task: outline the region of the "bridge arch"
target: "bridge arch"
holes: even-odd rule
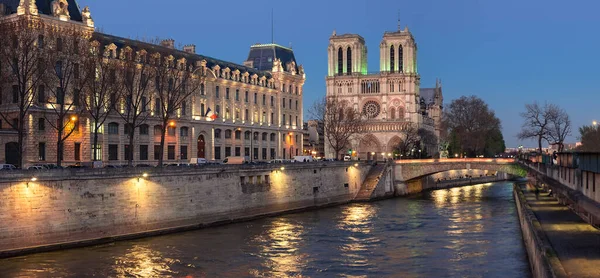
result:
[[[466,169],[494,171],[501,172],[517,176],[524,176],[527,172],[512,159],[431,159],[429,160],[414,160],[396,161],[395,168],[395,176],[397,181],[407,181],[416,179],[442,172],[454,170],[462,170]]]

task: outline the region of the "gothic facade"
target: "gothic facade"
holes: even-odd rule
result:
[[[380,158],[382,154],[388,155],[394,152],[395,148],[407,137],[405,131],[410,124],[417,128],[431,131],[439,137],[443,98],[442,93],[441,82],[436,82],[435,88],[421,88],[417,64],[417,45],[413,36],[407,28],[403,30],[393,32],[385,32],[380,45],[380,71],[373,73],[367,72],[367,49],[364,38],[356,34],[347,34],[339,35],[334,32],[329,41],[328,56],[327,96],[336,98],[363,114],[367,119],[358,136],[354,137],[348,148],[355,151],[354,155],[362,159]],[[428,146],[428,151],[431,155],[437,150],[437,146]],[[334,157],[333,151],[328,147],[326,152],[328,157]]]
[[[75,0],[0,0],[0,28],[12,28],[33,29],[36,34],[39,51],[53,51],[65,44],[80,43],[108,59],[124,61],[135,61],[141,65],[155,59],[172,61],[194,70],[194,74],[203,80],[199,90],[184,101],[169,124],[163,154],[165,163],[182,163],[196,157],[219,161],[228,156],[248,156],[258,160],[286,158],[302,154],[302,132],[303,114],[302,97],[305,78],[303,67],[297,64],[292,49],[274,44],[259,44],[251,46],[248,58],[242,65],[197,54],[193,44],[177,50],[173,40],[151,43],[124,38],[96,32],[89,8],[79,10]],[[47,92],[51,85],[40,84],[31,95],[34,100],[24,123],[26,134],[24,145],[23,163],[25,167],[36,164],[55,163],[57,159],[57,130],[53,129],[52,110],[62,105],[73,105],[72,115],[67,115],[74,120],[67,128],[71,134],[64,143],[62,160],[65,165],[92,161],[94,151],[104,164],[127,164],[129,142],[127,127],[122,118],[117,113],[111,113],[102,126],[98,146],[92,146],[92,120],[78,109],[79,101],[64,94],[64,100],[59,101],[50,97],[41,97],[44,85]],[[147,118],[135,131],[133,164],[156,164],[158,157],[161,122],[158,116],[160,108],[159,98],[150,90],[147,97]],[[15,147],[17,134],[7,122],[18,101],[15,97],[14,85],[0,87],[0,110],[8,117],[0,118],[0,163],[15,163]],[[8,63],[0,63],[0,70],[10,70]]]

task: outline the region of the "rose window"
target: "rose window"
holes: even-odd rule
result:
[[[374,118],[378,116],[380,112],[380,104],[374,101],[368,101],[364,104],[363,109],[363,113],[369,118]]]

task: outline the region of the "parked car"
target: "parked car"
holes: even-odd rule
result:
[[[248,156],[228,156],[230,157],[226,157],[223,161],[223,164],[245,164],[249,163],[250,160]]]
[[[347,155],[344,156],[344,161],[351,161],[352,160],[351,156]]]
[[[141,168],[143,168],[154,167],[148,164],[137,164],[136,167]]]
[[[14,165],[10,164],[0,164],[0,170],[17,170],[17,169]]]
[[[42,166],[47,168],[48,169],[63,169],[64,167],[56,165],[57,164],[43,164]]]
[[[123,168],[119,165],[107,165],[103,168]]]
[[[208,162],[209,161],[205,158],[191,158],[190,160],[190,164],[198,164],[196,165],[207,164]]]
[[[28,170],[45,170],[46,168],[40,165],[32,165],[34,166],[30,166],[29,165]]]
[[[294,156],[293,160],[296,162],[313,162],[314,160],[312,156]]]

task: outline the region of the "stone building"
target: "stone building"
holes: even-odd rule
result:
[[[366,116],[367,120],[359,135],[354,138],[348,148],[356,151],[356,156],[362,159],[377,159],[377,155],[392,153],[397,145],[406,138],[404,131],[410,125],[434,132],[439,138],[443,99],[441,83],[437,81],[435,88],[421,88],[417,64],[417,45],[413,36],[406,26],[405,29],[392,32],[385,32],[380,45],[380,71],[371,74],[367,70],[367,49],[364,38],[356,34],[348,34],[338,35],[335,31],[329,39],[328,56],[328,75],[326,79],[328,97],[335,97]],[[326,144],[326,153],[328,157],[334,157],[333,150]],[[436,146],[429,146],[430,149],[437,149]]]
[[[187,45],[182,50],[176,49],[174,40],[165,40],[159,43],[149,43],[96,32],[89,8],[79,9],[75,0],[0,0],[0,28],[34,28],[39,34],[39,52],[54,49],[63,44],[80,42],[108,59],[149,64],[152,59],[165,59],[183,67],[190,68],[202,83],[197,92],[184,101],[167,129],[164,152],[164,163],[189,162],[191,158],[197,157],[220,161],[228,156],[248,156],[257,160],[267,160],[277,158],[289,158],[302,153],[302,132],[303,114],[302,97],[305,78],[303,67],[297,63],[292,49],[274,44],[252,45],[247,60],[242,65],[197,54],[194,45]],[[95,150],[103,164],[127,164],[129,141],[126,124],[117,113],[110,114],[102,126],[98,147],[92,147],[92,122],[66,94],[65,101],[74,105],[69,129],[74,131],[64,143],[62,162],[66,165],[91,161]],[[24,165],[55,163],[57,156],[57,131],[50,127],[48,114],[58,101],[39,97],[34,101],[27,117],[24,160]],[[148,93],[148,116],[144,123],[135,130],[133,164],[156,164],[160,147],[161,123],[156,111],[161,107],[153,91]],[[0,163],[15,163],[16,133],[6,124],[5,119],[0,119]],[[14,109],[9,86],[0,87],[0,110],[9,115]]]

